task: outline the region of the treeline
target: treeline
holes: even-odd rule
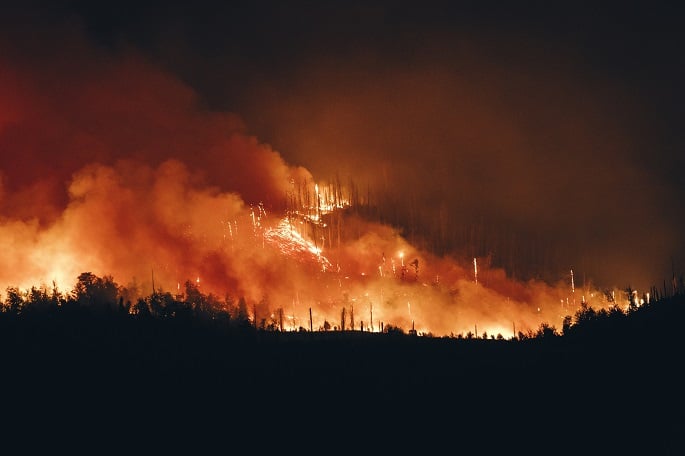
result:
[[[139,320],[150,319],[200,323],[209,323],[218,328],[257,332],[355,332],[354,328],[343,325],[333,325],[327,320],[315,327],[311,324],[286,331],[282,309],[269,309],[266,299],[251,304],[242,296],[237,299],[229,295],[223,297],[203,293],[197,284],[187,280],[182,290],[175,294],[160,290],[146,296],[132,299],[136,292],[117,284],[111,275],[100,277],[90,272],[84,272],[78,276],[73,289],[67,292],[59,290],[55,284],[51,288],[34,286],[25,292],[15,287],[8,287],[0,306],[0,318],[5,320],[60,313],[74,315],[78,313],[96,316],[108,316]],[[583,302],[575,314],[565,316],[561,329],[544,322],[536,330],[520,331],[510,340],[550,339],[562,337],[606,337],[633,332],[643,334],[673,331],[685,320],[685,293],[682,287],[675,287],[672,294],[660,296],[654,288],[651,300],[639,299],[630,288],[624,290],[629,303],[626,309],[615,302],[611,307],[596,309]],[[418,333],[412,329],[390,324],[384,324],[381,333],[436,338],[432,333]],[[469,331],[465,334],[449,335],[441,338],[505,340],[502,334],[478,334]]]
[[[122,315],[134,317],[139,319],[151,317],[162,318],[218,320],[231,321],[240,326],[253,326],[248,315],[247,305],[243,297],[235,303],[229,296],[222,299],[212,294],[203,294],[197,285],[190,281],[185,282],[184,293],[174,295],[169,292],[157,291],[145,297],[132,298],[137,292],[117,284],[111,276],[100,277],[90,272],[84,272],[78,276],[77,281],[72,290],[65,292],[59,289],[54,283],[51,289],[44,286],[39,287],[35,286],[24,292],[16,287],[8,287],[1,308],[0,316],[37,316],[61,311],[73,313],[79,311],[96,315]]]
[[[188,280],[176,294],[166,291],[158,290],[146,296],[136,297],[137,291],[117,284],[111,275],[100,277],[90,272],[84,272],[77,277],[77,281],[72,290],[64,292],[54,284],[51,288],[34,286],[25,291],[13,286],[6,288],[4,300],[0,303],[0,318],[6,319],[40,317],[58,313],[72,316],[77,314],[101,317],[114,317],[141,320],[152,319],[163,321],[210,323],[215,327],[229,330],[233,329],[269,332],[286,332],[283,309],[271,309],[267,297],[263,297],[259,302],[249,302],[242,295],[237,299],[229,294],[220,297],[212,293],[203,293],[195,282]],[[337,331],[340,327],[326,320],[314,327],[311,320],[307,327],[299,326],[296,332]],[[405,334],[405,329],[387,323],[381,332],[393,334]]]

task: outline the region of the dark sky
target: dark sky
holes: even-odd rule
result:
[[[36,61],[61,55],[97,55],[99,60],[133,53],[192,88],[202,109],[237,114],[250,133],[279,152],[288,163],[308,168],[316,178],[327,179],[337,174],[409,203],[415,216],[433,219],[455,232],[482,222],[497,236],[520,239],[516,254],[547,245],[549,262],[562,275],[569,267],[612,285],[655,286],[685,265],[683,194],[684,43],[683,14],[674,2],[389,2],[240,1],[225,2],[55,1],[4,7],[1,22],[17,58]],[[491,242],[494,257],[513,256],[497,250],[503,243]]]

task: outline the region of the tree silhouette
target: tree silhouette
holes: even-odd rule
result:
[[[73,290],[73,294],[75,299],[80,305],[89,307],[98,310],[110,310],[115,308],[119,291],[119,287],[114,281],[112,276],[106,276],[101,278],[90,272],[84,272],[79,275]]]
[[[143,318],[148,317],[152,315],[148,302],[143,298],[139,298],[133,307],[133,313],[137,316]]]
[[[57,300],[47,292],[47,291],[44,287],[38,288],[34,286],[28,292],[26,309],[35,312],[47,312],[56,309],[58,304]]]
[[[567,315],[563,317],[562,328],[562,332],[563,334],[567,334],[570,332],[572,324],[573,324],[573,319],[571,315]]]
[[[390,324],[386,324],[384,327],[384,333],[389,334],[397,335],[401,335],[405,334],[405,332],[401,327],[394,325]]]
[[[8,287],[6,290],[5,306],[6,311],[16,314],[20,312],[25,302],[21,292],[17,287]]]
[[[542,323],[536,333],[534,337],[543,338],[549,338],[554,337],[559,335],[555,327],[547,323]]]

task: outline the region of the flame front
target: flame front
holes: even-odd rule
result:
[[[303,261],[307,261],[313,258],[321,265],[321,270],[325,272],[332,269],[331,263],[322,253],[322,248],[316,245],[311,241],[305,239],[293,225],[293,223],[288,216],[280,221],[276,227],[265,230],[263,235],[266,240],[276,246],[281,253],[290,257]],[[301,221],[296,223],[303,224]]]

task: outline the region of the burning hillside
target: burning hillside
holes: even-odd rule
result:
[[[59,56],[47,56],[38,64],[11,51],[2,56],[0,78],[0,179],[0,243],[4,255],[0,268],[0,285],[27,290],[30,286],[53,284],[66,292],[83,271],[112,276],[118,283],[142,297],[154,289],[169,290],[186,281],[198,279],[203,291],[220,296],[244,297],[247,301],[282,310],[291,318],[293,329],[307,320],[310,307],[317,322],[341,322],[343,308],[349,317],[345,325],[378,331],[383,323],[438,334],[474,332],[507,335],[536,328],[544,321],[557,326],[584,301],[597,308],[614,304],[588,282],[576,288],[565,275],[556,283],[512,280],[502,269],[490,267],[486,257],[463,263],[449,256],[438,256],[410,244],[397,228],[367,219],[354,210],[361,198],[338,182],[318,182],[307,168],[287,163],[277,151],[255,138],[235,115],[201,109],[192,89],[139,57],[130,55],[106,60],[72,36],[75,52],[67,65]]]

